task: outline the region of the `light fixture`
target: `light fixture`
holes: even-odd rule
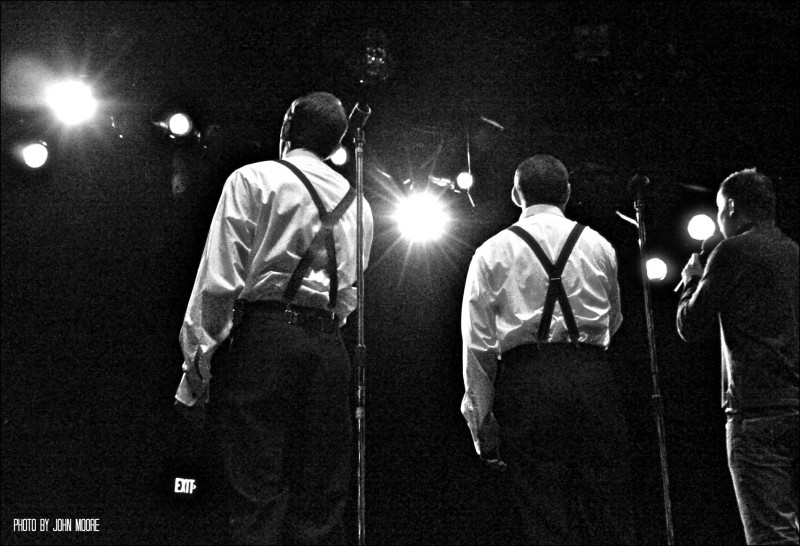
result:
[[[49,154],[46,143],[42,141],[37,141],[23,146],[20,153],[23,161],[30,169],[37,169],[43,166],[47,161]]]
[[[341,166],[347,162],[348,158],[348,153],[346,147],[340,146],[334,153],[330,158],[330,160],[334,165]]]
[[[694,239],[702,242],[712,235],[713,235],[716,230],[716,224],[712,218],[705,214],[701,214],[693,217],[688,223],[687,230],[690,236]]]
[[[424,242],[437,239],[443,235],[445,228],[449,221],[449,216],[439,199],[431,193],[427,192],[412,193],[400,201],[393,216],[403,237],[413,242]]]
[[[471,173],[467,172],[462,172],[457,176],[456,183],[459,189],[466,191],[470,190],[474,183],[474,179]]]
[[[661,258],[651,258],[647,260],[646,267],[648,279],[652,281],[661,281],[666,278],[668,270],[667,264]]]
[[[182,112],[178,112],[170,116],[167,122],[167,127],[171,134],[171,136],[179,138],[187,135],[193,130],[193,124],[190,117]]]
[[[46,90],[45,95],[46,104],[50,107],[61,122],[67,125],[76,125],[91,119],[97,108],[97,102],[93,96],[91,88],[86,84],[78,80],[69,80],[50,85]]]
[[[188,111],[178,108],[163,111],[152,123],[155,126],[162,130],[167,137],[177,143],[199,142],[201,138],[201,131],[194,117]]]

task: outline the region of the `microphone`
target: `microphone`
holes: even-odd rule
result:
[[[633,178],[629,181],[627,186],[628,192],[636,191],[638,192],[646,186],[650,184],[650,181],[648,177],[637,173]]]
[[[725,237],[719,232],[715,232],[714,234],[704,240],[701,246],[701,249],[698,258],[702,266],[706,265],[709,256],[714,249]],[[680,291],[684,285],[684,281],[682,278],[681,280],[674,290],[674,292]]]
[[[348,127],[351,129],[363,128],[367,120],[371,114],[371,109],[367,104],[362,105],[359,101],[353,108],[348,119]]]

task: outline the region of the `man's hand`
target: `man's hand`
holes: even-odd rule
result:
[[[208,384],[199,373],[190,368],[186,370],[186,377],[191,394],[196,400],[195,405],[201,405],[205,399],[205,394],[208,388]]]
[[[501,473],[506,471],[507,467],[506,463],[500,458],[499,450],[492,450],[492,451],[481,456],[481,458],[485,463],[490,470]]]
[[[205,403],[208,399],[207,393],[209,385],[209,379],[203,376],[200,367],[200,354],[198,350],[195,356],[194,360],[192,364],[184,363],[183,367],[190,392],[195,401],[192,407],[195,407]]]
[[[507,467],[506,463],[500,459],[487,459],[485,462],[490,470],[494,472],[502,473],[506,471]]]
[[[192,364],[184,363],[182,367],[185,373],[179,391],[175,405],[177,411],[194,429],[199,430],[205,427],[207,411],[209,379],[204,377],[200,369],[200,355],[198,351]]]
[[[702,276],[704,268],[698,253],[693,253],[683,270],[681,274],[682,276],[684,287],[693,278]]]

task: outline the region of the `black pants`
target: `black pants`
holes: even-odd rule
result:
[[[627,431],[611,369],[602,350],[592,347],[579,348],[568,344],[521,346],[503,355],[497,379],[494,412],[502,431],[501,454],[508,465],[504,480],[524,531],[524,544],[626,544],[634,541],[629,495],[630,470]]]
[[[351,469],[352,426],[349,403],[350,361],[338,331],[329,333],[259,317],[258,312],[246,315],[233,332],[228,354],[222,358],[216,387],[215,418],[227,480],[234,492],[229,509],[232,541],[239,544],[340,544],[345,542],[342,517],[345,506]]]

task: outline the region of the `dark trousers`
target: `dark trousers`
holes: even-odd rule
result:
[[[625,420],[619,406],[618,392],[604,351],[593,347],[580,348],[566,344],[519,347],[503,355],[496,381],[494,412],[502,432],[501,455],[508,465],[504,481],[524,531],[523,543],[531,544],[626,544],[634,541],[629,495],[630,479],[629,448]]]
[[[232,541],[239,544],[340,544],[345,542],[342,518],[346,502],[351,466],[352,425],[349,402],[350,384],[350,360],[337,329],[330,333],[267,319],[256,312],[247,314],[232,334],[228,354],[223,358],[216,387],[216,426],[221,446],[227,480],[234,493],[229,507]]]
[[[744,528],[747,544],[798,544],[799,533],[798,518],[798,475],[798,453],[800,441],[800,417],[795,409],[772,414],[729,414],[726,426],[727,447],[729,467]]]

